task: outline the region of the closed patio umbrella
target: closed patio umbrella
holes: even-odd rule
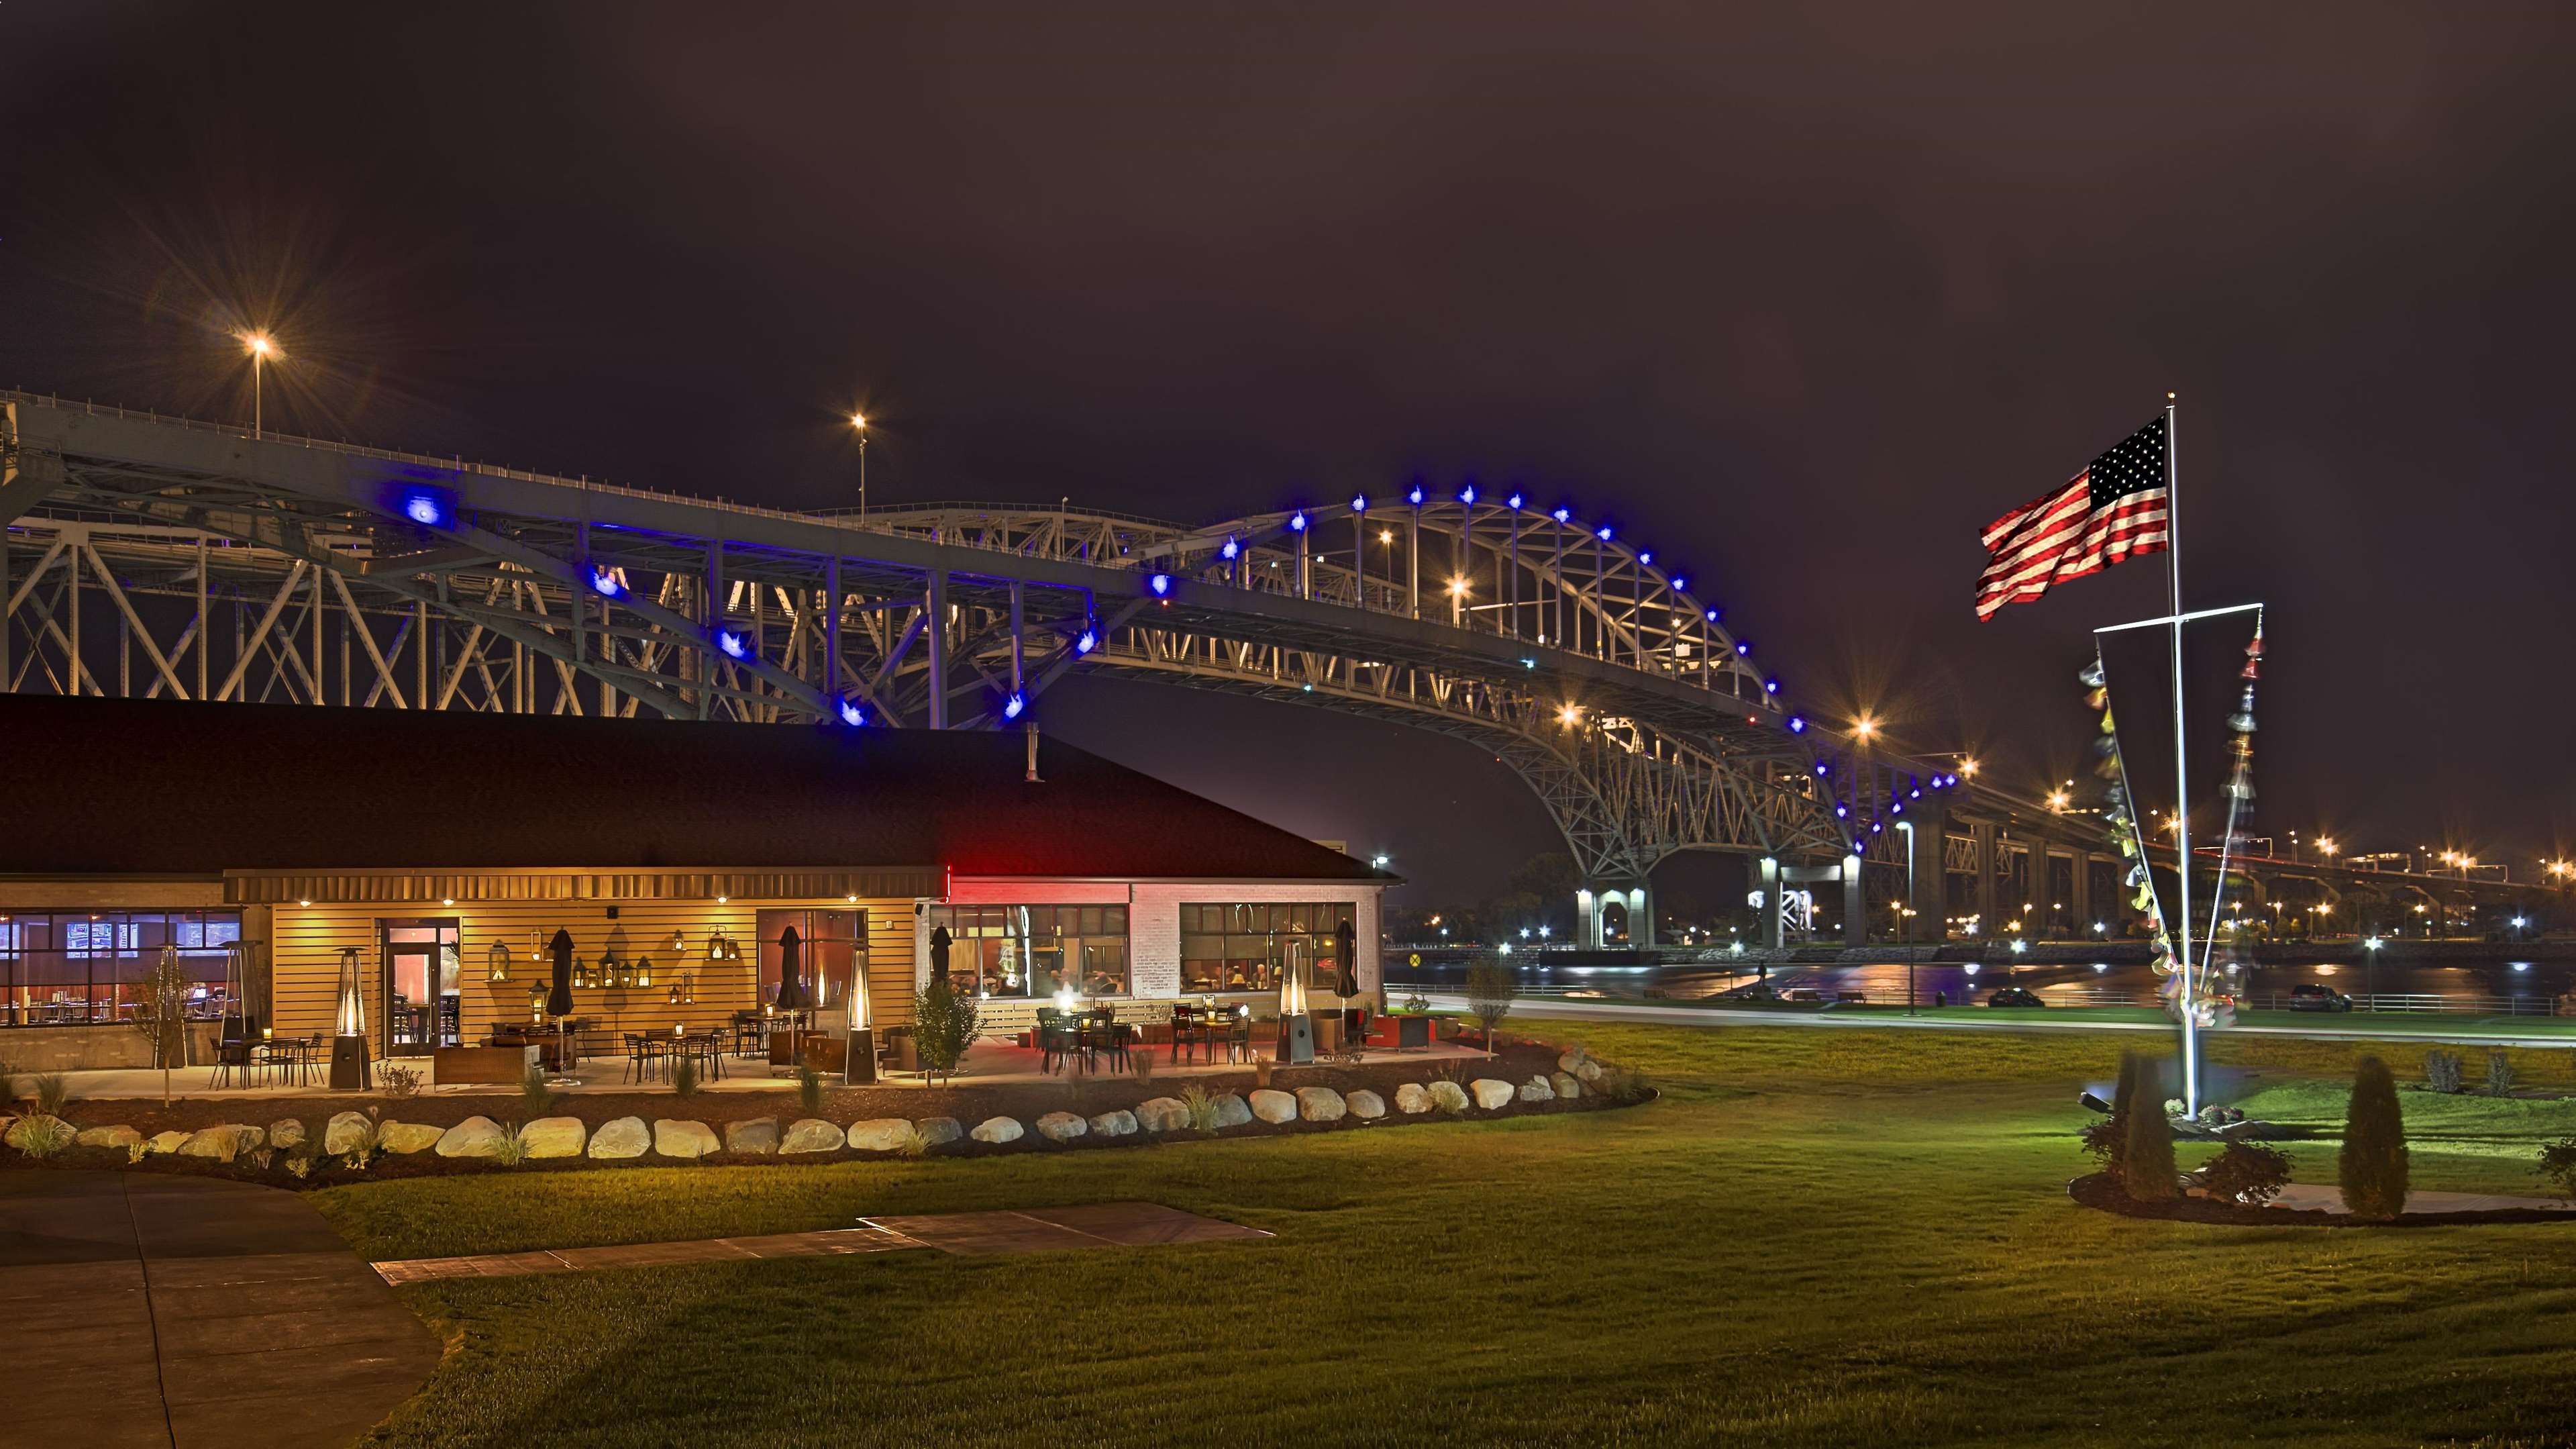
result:
[[[1356,935],[1354,925],[1347,920],[1336,925],[1335,934],[1339,981],[1337,994],[1345,999],[1361,995],[1361,988],[1356,958]]]
[[[545,1008],[548,1015],[558,1018],[568,1016],[574,1009],[571,984],[574,958],[574,942],[567,929],[559,928],[549,943],[551,962],[551,985]]]
[[[793,925],[783,929],[778,942],[780,953],[780,983],[775,1005],[782,1010],[801,1010],[808,1004],[807,994],[800,977],[801,937]]]

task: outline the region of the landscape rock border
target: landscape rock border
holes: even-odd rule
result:
[[[2068,1197],[2079,1206],[2126,1217],[2249,1227],[2283,1227],[2389,1229],[2477,1224],[2541,1223],[2576,1224],[2576,1214],[2529,1209],[2511,1209],[2402,1215],[2382,1222],[2318,1210],[2246,1205],[2207,1198],[2182,1197],[2163,1202],[2140,1202],[2130,1198],[2107,1173],[2088,1173],[2068,1181]]]

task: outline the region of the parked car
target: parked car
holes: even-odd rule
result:
[[[2299,983],[2292,986],[2287,1009],[2295,1011],[2350,1011],[2353,1005],[2350,997],[2327,986],[2316,983]]]
[[[2024,988],[2008,986],[1994,989],[1988,997],[1985,1005],[1996,1008],[2042,1008],[2046,1004],[2038,995]]]

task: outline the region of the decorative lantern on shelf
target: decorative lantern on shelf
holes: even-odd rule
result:
[[[511,952],[505,944],[497,939],[491,943],[487,953],[488,969],[488,981],[495,984],[508,982]]]
[[[634,970],[634,984],[639,987],[648,988],[653,985],[652,966],[649,956],[638,957]]]
[[[544,1019],[547,985],[541,980],[533,980],[527,984],[531,1025],[542,1025]]]
[[[677,956],[685,954],[687,948],[684,933],[676,927],[671,934],[667,949],[672,955]]]

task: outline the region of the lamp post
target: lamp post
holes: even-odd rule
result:
[[[865,454],[867,442],[867,421],[862,412],[854,411],[849,418],[858,439],[859,465],[859,515],[862,520],[867,516]]]
[[[240,338],[252,361],[254,381],[254,440],[263,436],[262,375],[265,362],[272,357],[281,355],[272,339],[264,332],[252,332]]]
[[[2371,1002],[2370,1008],[2375,1014],[2376,1006],[2375,972],[2377,955],[2383,940],[2375,934],[2365,939],[2366,957],[2366,990]]]

